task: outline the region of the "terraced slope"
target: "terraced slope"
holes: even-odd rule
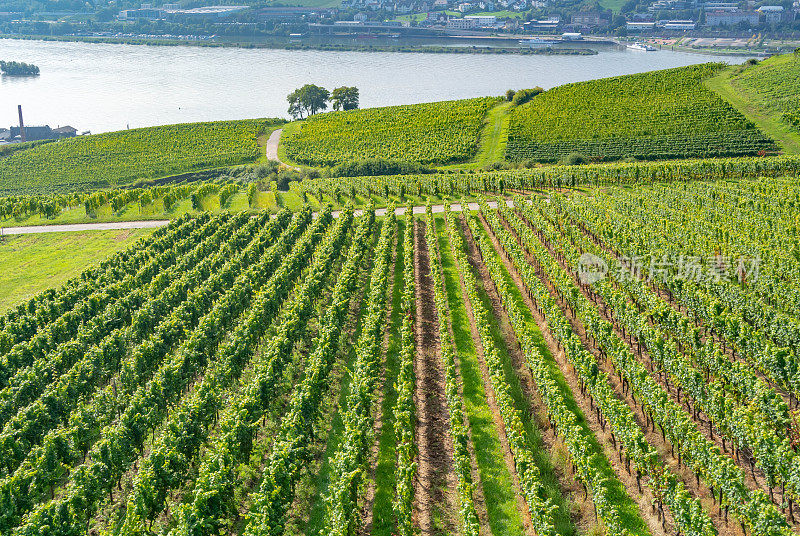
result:
[[[257,137],[272,128],[277,120],[254,119],[248,120],[181,124],[129,130],[88,136],[82,136],[36,146],[13,154],[0,160],[0,194],[33,194],[80,191],[93,188],[131,183],[137,180],[154,178],[215,167],[239,164],[256,160],[260,153]]]
[[[545,162],[554,162],[573,152],[579,152],[594,160],[616,160],[628,157],[647,160],[675,158],[753,155],[777,150],[775,143],[758,130],[755,124],[704,85],[703,81],[719,72],[724,66],[720,64],[706,64],[564,85],[550,90],[512,112],[506,157],[513,161],[529,159]]]
[[[753,65],[731,67],[717,76],[706,81],[707,86],[717,92],[758,125],[760,129],[775,140],[785,153],[800,154],[800,58],[794,55],[783,55],[773,57]]]
[[[479,136],[487,111],[499,102],[497,98],[486,97],[474,99],[366,109],[315,115],[304,121],[300,127],[284,134],[282,141],[287,157],[294,162],[310,165],[333,165],[344,161],[382,158],[441,164],[467,161],[475,155]]]

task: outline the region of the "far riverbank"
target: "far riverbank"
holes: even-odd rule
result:
[[[233,39],[229,41],[214,41],[198,38],[119,37],[91,36],[45,36],[0,34],[0,38],[7,39],[44,41],[159,46],[189,46],[209,48],[232,48],[278,50],[343,52],[387,52],[433,54],[478,54],[554,56],[589,56],[598,54],[597,50],[583,47],[579,48],[552,46],[537,48],[494,45],[401,45],[334,43],[320,43],[292,41],[280,42],[244,42]],[[592,43],[588,41],[581,44]]]

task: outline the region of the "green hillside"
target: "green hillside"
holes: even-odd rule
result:
[[[508,160],[531,160],[553,162],[572,152],[580,152],[593,159],[612,160],[628,157],[651,160],[671,158],[754,155],[763,150],[776,151],[776,145],[758,130],[755,125],[723,99],[704,86],[703,81],[721,70],[722,64],[707,64],[604,79],[565,85],[549,90],[512,112],[507,151]]]
[[[800,58],[793,55],[783,55],[770,58],[753,65],[738,66],[732,67],[706,82],[709,88],[716,91],[761,128],[768,135],[774,139],[785,152],[800,153]]]
[[[89,136],[81,136],[16,152],[0,160],[0,194],[31,193],[48,193],[84,190],[215,167],[239,164],[256,160],[260,153],[257,137],[270,129],[277,120],[247,120],[180,124],[129,130]]]
[[[476,99],[376,108],[315,115],[303,122],[299,128],[285,134],[281,141],[285,149],[286,156],[294,162],[310,165],[333,165],[344,161],[379,157],[439,164],[467,161],[476,154],[478,137],[487,111],[499,101],[495,98],[486,97]]]
[[[737,89],[744,90],[753,101],[767,109],[781,114],[786,121],[800,131],[800,58],[790,55],[784,55],[771,58],[754,66],[745,69],[732,78],[734,85]]]

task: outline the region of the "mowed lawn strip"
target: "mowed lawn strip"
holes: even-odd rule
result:
[[[463,384],[464,406],[471,429],[491,530],[494,535],[524,534],[524,528],[519,513],[511,476],[506,465],[483,383],[476,350],[471,335],[468,316],[462,297],[457,267],[451,251],[444,218],[436,217],[437,231],[448,301],[450,306],[454,340],[460,362]]]

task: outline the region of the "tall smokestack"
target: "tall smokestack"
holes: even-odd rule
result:
[[[24,142],[26,141],[25,129],[23,120],[22,109],[21,105],[18,105],[18,109],[19,121],[20,131],[21,141]]]

